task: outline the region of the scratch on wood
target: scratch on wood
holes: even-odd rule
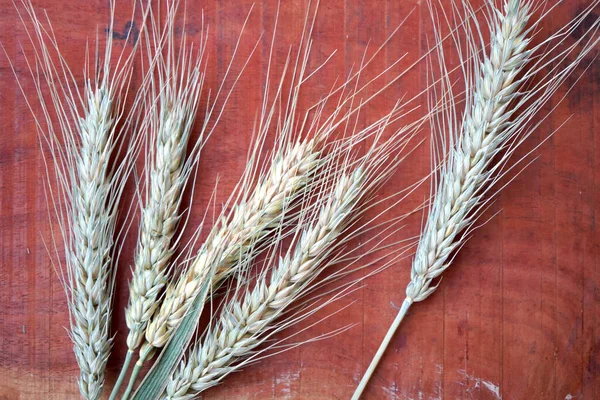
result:
[[[474,389],[482,387],[486,389],[495,396],[496,400],[502,400],[502,395],[501,395],[499,386],[494,384],[491,382],[483,380],[479,378],[474,377],[468,374],[463,370],[458,370],[458,373],[463,375],[471,380],[475,381],[475,386],[471,389],[467,389],[468,392]]]
[[[399,395],[398,397],[399,389],[395,382],[391,382],[393,383],[388,387],[382,386],[381,388],[387,396],[386,397],[391,400],[398,400],[400,399]]]
[[[274,382],[277,387],[282,386],[280,389],[281,390],[279,398],[291,398],[291,383],[300,379],[299,371],[296,372],[288,372],[280,375],[276,377]]]

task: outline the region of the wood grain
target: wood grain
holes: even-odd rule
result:
[[[532,155],[540,157],[505,189],[485,216],[501,213],[474,233],[432,298],[413,307],[372,379],[365,399],[600,399],[600,189],[600,129],[600,107],[600,66],[595,62],[565,100],[525,144],[522,155],[567,121],[563,127]],[[28,40],[11,0],[0,0],[0,40],[7,53],[0,56],[0,399],[77,399],[77,367],[66,331],[68,316],[64,295],[45,248],[50,229],[43,188],[44,166],[34,122],[12,73],[6,55],[11,59],[25,93],[34,93],[25,61]],[[299,337],[306,339],[355,322],[356,327],[332,339],[315,342],[275,356],[230,377],[206,396],[215,399],[348,399],[394,317],[409,277],[410,259],[367,280],[366,285],[327,310],[350,306]],[[244,168],[253,123],[260,101],[277,2],[273,0],[228,2],[223,0],[207,2],[188,1],[186,31],[198,36],[201,6],[210,29],[208,88],[217,88],[247,13],[254,6],[238,60],[243,60],[264,30],[264,36],[234,92],[221,123],[203,152],[189,227],[197,226],[209,204],[217,176],[219,180],[216,204],[226,199]],[[312,66],[318,65],[335,49],[337,54],[307,92],[314,100],[359,62],[364,51],[372,52],[406,18],[404,25],[373,66],[373,73],[408,53],[397,68],[406,68],[425,53],[432,33],[426,2],[420,0],[354,1],[334,0],[321,3],[315,27]],[[79,74],[86,42],[108,24],[108,1],[35,0],[36,8],[47,8],[64,56]],[[117,334],[108,380],[112,384],[125,352],[124,308],[127,302],[127,281],[136,237],[130,234],[119,266],[114,319]],[[427,68],[422,62],[365,109],[360,122],[371,122],[403,96],[415,96],[427,83]],[[278,71],[289,46],[296,44],[306,15],[306,0],[282,1],[275,59]],[[429,153],[426,145],[416,150],[384,192],[392,193],[429,172]],[[543,24],[542,35],[558,28],[586,4],[584,0],[565,0]],[[421,224],[419,215],[399,234],[399,238],[417,235]],[[419,203],[427,193],[426,186],[397,211],[407,211]],[[129,11],[117,14],[117,28],[126,26]],[[398,69],[386,75],[388,80]]]

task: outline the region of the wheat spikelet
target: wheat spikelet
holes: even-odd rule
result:
[[[450,266],[456,253],[464,243],[489,200],[484,197],[507,171],[504,167],[517,146],[531,133],[526,126],[574,68],[597,43],[597,39],[585,42],[585,36],[598,30],[598,19],[576,44],[563,51],[549,52],[547,47],[554,38],[563,38],[566,32],[572,32],[598,3],[591,5],[569,24],[547,40],[529,50],[530,34],[539,21],[526,28],[535,8],[534,1],[520,0],[505,0],[503,12],[490,1],[490,16],[488,20],[491,26],[489,53],[470,71],[465,67],[468,86],[470,73],[475,75],[474,85],[467,87],[466,112],[459,125],[453,104],[448,104],[446,122],[436,127],[450,129],[450,151],[441,170],[439,182],[411,268],[411,280],[406,289],[406,297],[399,312],[356,390],[352,398],[358,400],[383,353],[410,306],[415,302],[423,301],[437,289],[431,283]],[[529,86],[534,75],[554,62],[565,62],[567,57],[581,43],[585,43],[584,50],[570,64],[546,71],[546,80]],[[466,21],[469,46],[473,44],[480,28],[475,20],[475,29]],[[533,62],[535,54],[548,51]],[[442,72],[447,80],[448,73],[444,66]],[[469,14],[476,15],[465,2]],[[469,49],[470,54],[477,54],[477,49]]]

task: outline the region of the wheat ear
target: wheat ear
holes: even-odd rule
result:
[[[187,47],[183,38],[180,53],[175,52],[174,34],[175,7],[169,10],[164,36],[165,44],[161,47],[159,35],[154,24],[154,16],[150,13],[155,41],[153,50],[148,39],[148,53],[152,67],[150,72],[159,79],[147,81],[152,88],[152,94],[146,114],[151,140],[154,145],[147,158],[146,183],[147,192],[146,203],[142,210],[139,237],[132,277],[129,287],[129,302],[125,312],[127,326],[129,330],[126,343],[128,347],[126,358],[110,398],[115,398],[135,352],[143,340],[147,324],[159,305],[158,297],[168,280],[170,260],[177,243],[174,238],[180,218],[179,210],[183,191],[193,168],[199,160],[204,130],[201,131],[189,155],[187,150],[195,117],[197,113],[204,77],[202,72],[206,38],[203,34],[197,55],[193,57],[193,49]]]
[[[465,115],[460,140],[454,148],[443,171],[438,189],[412,265],[411,281],[407,288],[407,302],[422,301],[434,291],[436,287],[430,287],[432,280],[439,276],[448,265],[450,258],[461,242],[458,237],[470,224],[472,213],[482,200],[481,195],[482,190],[489,182],[492,160],[504,146],[507,137],[503,133],[514,111],[515,101],[522,81],[518,76],[528,61],[531,53],[526,50],[529,40],[526,35],[526,26],[530,16],[530,8],[527,3],[520,0],[509,0],[505,5],[504,13],[500,15],[494,30],[491,34],[490,56],[485,58],[481,67],[482,76],[477,80],[469,110]]]
[[[114,272],[114,261],[118,255],[115,246],[116,234],[125,232],[116,230],[117,206],[136,153],[131,146],[122,154],[120,139],[122,131],[115,126],[121,118],[123,100],[131,74],[131,57],[125,58],[121,54],[113,71],[111,67],[112,39],[109,32],[102,60],[97,60],[94,77],[89,76],[86,63],[84,90],[81,94],[68,66],[62,57],[50,23],[43,26],[30,2],[22,2],[26,12],[33,25],[33,34],[27,32],[34,47],[36,65],[35,72],[29,63],[46,126],[36,119],[36,124],[43,143],[48,145],[54,166],[57,187],[52,187],[47,163],[48,184],[51,188],[50,200],[54,206],[65,248],[66,278],[62,270],[62,283],[67,294],[70,316],[70,336],[74,344],[74,352],[80,371],[78,385],[82,396],[87,399],[97,399],[101,396],[106,365],[112,345],[110,330]],[[116,166],[112,165],[111,158],[118,154],[123,159]],[[45,95],[42,89],[42,80],[48,85],[49,95]],[[115,7],[111,2],[111,30]],[[52,114],[58,121],[58,128],[53,125]],[[128,119],[124,124],[123,131],[133,121]],[[53,60],[54,53],[59,61]]]
[[[110,278],[113,272],[110,252],[113,245],[114,219],[114,211],[106,207],[106,201],[109,197],[111,185],[108,170],[111,143],[108,140],[108,134],[114,122],[111,96],[104,85],[96,90],[87,87],[88,106],[85,111],[86,115],[80,120],[81,144],[77,165],[77,181],[73,186],[72,193],[74,204],[72,211],[71,229],[74,247],[69,256],[70,262],[73,266],[72,309],[75,323],[72,327],[71,333],[75,346],[75,352],[81,372],[80,389],[85,398],[99,398],[103,380],[104,369],[110,352],[111,342],[109,335],[110,302],[111,290]]]
[[[216,384],[226,375],[236,369],[235,363],[249,356],[263,341],[261,336],[291,302],[301,294],[303,289],[321,270],[332,244],[345,229],[361,195],[365,174],[360,167],[353,174],[342,176],[332,194],[331,199],[322,209],[317,222],[312,226],[304,231],[294,252],[283,259],[272,272],[269,279],[260,279],[252,291],[246,294],[241,301],[235,300],[225,310],[214,328],[207,333],[202,344],[191,353],[172,378],[168,385],[166,399],[183,399],[190,398]]]
[[[130,284],[130,298],[126,313],[127,326],[130,330],[127,340],[128,349],[133,352],[141,343],[147,323],[157,307],[157,297],[167,281],[167,267],[173,251],[173,240],[179,219],[179,207],[192,163],[186,161],[186,154],[193,123],[198,106],[203,79],[201,71],[203,46],[201,43],[201,51],[197,59],[184,60],[183,71],[178,71],[176,61],[171,54],[167,55],[167,63],[159,56],[160,91],[158,108],[152,108],[150,112],[155,131],[153,135],[155,147],[151,153],[151,166],[147,172],[148,180],[148,198],[142,212],[139,239],[132,280]],[[179,86],[178,74],[186,75],[181,82],[185,82],[183,87]],[[197,138],[197,142],[202,142],[203,138],[202,134]],[[172,44],[169,48],[169,54],[172,50]],[[198,156],[192,159],[197,162]]]
[[[461,139],[442,174],[441,182],[416,253],[411,272],[411,280],[407,289],[407,296],[402,305],[397,317],[352,397],[355,400],[359,399],[367,383],[398,325],[413,302],[423,300],[437,288],[430,286],[432,280],[441,274],[446,267],[447,260],[460,243],[457,237],[468,224],[470,213],[481,200],[478,196],[482,185],[486,184],[489,164],[504,140],[501,129],[509,121],[511,101],[517,92],[519,82],[516,78],[528,59],[527,45],[529,40],[525,36],[525,29],[529,16],[529,9],[518,0],[510,0],[505,7],[505,12],[499,15],[497,30],[491,33],[490,57],[486,57],[481,70],[483,74],[477,82],[473,95],[473,105],[465,119]]]
[[[590,6],[564,29],[531,50],[526,50],[531,40],[528,36],[534,27],[525,28],[534,10],[533,1],[506,0],[503,12],[490,1],[491,16],[489,20],[491,25],[489,56],[484,56],[476,70],[476,79],[471,90],[467,89],[466,113],[460,127],[457,140],[452,142],[450,152],[441,170],[439,184],[411,267],[411,280],[406,289],[406,298],[355,392],[352,399],[359,399],[384,352],[411,305],[415,302],[423,301],[438,288],[431,283],[450,266],[456,253],[465,241],[468,233],[488,202],[484,197],[503,174],[502,170],[515,149],[530,133],[525,131],[525,126],[556,90],[559,85],[597,42],[590,40],[574,62],[561,70],[552,69],[543,83],[529,87],[521,93],[535,74],[555,61],[563,61],[575,46],[554,55],[540,57],[536,63],[531,63],[532,55],[544,51],[553,38],[562,37],[579,25],[595,5]],[[444,126],[453,130],[456,120],[454,108],[451,104],[448,108],[448,120]],[[471,36],[469,44],[473,44],[479,29],[469,32],[470,27],[467,22],[467,34]],[[598,30],[597,20],[586,34]],[[517,110],[524,110],[520,116],[516,114]],[[472,16],[476,14],[466,6]]]

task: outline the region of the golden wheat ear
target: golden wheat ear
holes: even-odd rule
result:
[[[441,165],[428,215],[412,265],[411,280],[406,289],[406,297],[398,314],[354,394],[353,399],[359,398],[383,353],[410,306],[429,297],[438,287],[432,283],[451,265],[456,254],[476,227],[475,223],[487,206],[490,200],[499,190],[496,186],[497,181],[513,169],[506,164],[515,150],[539,124],[535,119],[538,113],[565,80],[596,46],[599,39],[595,37],[600,25],[599,19],[572,45],[566,45],[565,40],[592,12],[600,2],[594,1],[565,27],[535,46],[530,46],[535,29],[551,10],[547,10],[541,18],[534,20],[534,13],[544,6],[542,2],[531,0],[505,0],[501,8],[490,0],[487,4],[488,15],[485,21],[490,31],[490,41],[488,45],[481,42],[481,27],[474,10],[465,2],[463,12],[455,6],[455,16],[466,15],[459,25],[466,36],[466,49],[461,48],[460,40],[456,39],[456,46],[461,52],[463,75],[466,81],[465,112],[461,117],[455,106],[457,97],[452,94],[449,70],[444,64],[443,48],[438,35],[438,46],[442,77],[441,116],[433,120],[434,146],[433,154],[440,155]],[[568,56],[575,54],[574,61],[569,61]]]
[[[32,55],[26,59],[34,83],[37,111],[24,93],[35,121],[43,151],[46,170],[46,196],[53,214],[51,220],[61,240],[55,239],[53,230],[51,242],[55,247],[62,240],[66,258],[61,261],[57,247],[51,254],[67,296],[70,319],[69,334],[74,344],[74,353],[80,370],[79,389],[85,399],[98,399],[101,395],[106,365],[112,346],[110,328],[116,260],[121,249],[117,244],[128,228],[117,229],[116,222],[121,196],[137,155],[138,139],[127,141],[126,134],[138,121],[135,102],[131,114],[126,116],[124,107],[131,79],[133,58],[136,47],[124,46],[120,52],[113,51],[113,30],[116,4],[110,3],[110,23],[105,36],[96,37],[93,49],[86,47],[83,86],[61,54],[58,40],[46,13],[38,14],[29,0],[15,6],[30,40]],[[134,5],[131,18],[135,18],[136,10]]]

